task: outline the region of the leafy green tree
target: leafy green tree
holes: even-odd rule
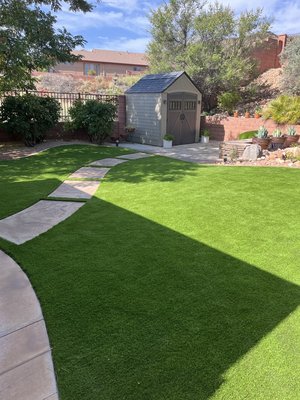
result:
[[[282,87],[284,92],[288,94],[295,95],[300,95],[300,37],[296,37],[291,39],[285,48],[281,58],[283,65],[283,80]]]
[[[57,0],[1,0],[0,7],[0,91],[16,89],[33,89],[35,80],[31,75],[33,70],[49,68],[59,62],[73,62],[79,59],[70,52],[77,46],[83,45],[85,41],[82,36],[73,36],[64,29],[55,30],[54,25],[56,21],[55,12],[61,9],[61,2]],[[87,12],[92,10],[92,5],[88,2],[84,0],[67,0],[70,10]],[[40,6],[48,6],[49,12],[45,11]]]
[[[204,1],[189,0],[189,7],[185,7],[186,1],[180,0],[172,0],[167,4],[161,6],[157,11],[153,11],[150,20],[152,24],[152,40],[148,48],[148,54],[151,70],[155,72],[164,72],[184,69],[191,75],[203,94],[205,108],[210,109],[216,106],[218,95],[223,92],[236,92],[241,84],[253,78],[256,72],[256,64],[251,55],[254,47],[259,45],[267,37],[271,20],[263,17],[261,8],[254,11],[247,11],[236,16],[233,9],[229,6],[225,6],[217,2],[208,4]]]
[[[156,11],[152,11],[150,16],[152,40],[148,47],[148,58],[152,72],[169,72],[174,70],[184,70],[188,68],[188,54],[190,47],[195,40],[196,33],[194,23],[195,16],[205,5],[207,1],[199,0],[170,0],[170,2],[162,5]]]

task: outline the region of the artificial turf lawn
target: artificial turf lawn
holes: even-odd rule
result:
[[[70,218],[39,237],[20,246],[1,241],[0,246],[17,260],[27,273],[40,299],[52,345],[61,400],[176,399],[180,400],[229,399],[287,400],[299,398],[300,354],[299,312],[295,311],[300,299],[299,250],[300,223],[298,214],[300,171],[281,168],[205,167],[160,157],[128,162],[112,168],[95,196]],[[43,175],[33,167],[35,156],[25,161],[21,179],[11,178],[0,191],[2,199],[8,190],[18,212],[24,205],[24,199],[15,197],[27,190],[32,190],[31,180],[41,180],[38,195],[50,191],[47,173],[43,184]],[[52,157],[51,178],[57,183],[66,172],[60,159],[56,174],[55,154],[59,159],[62,150],[56,149],[38,156],[46,167]],[[69,150],[70,173],[79,165],[81,157],[93,158],[95,149],[85,147],[83,152],[78,148]],[[1,213],[11,212],[12,207],[4,203]],[[14,170],[15,161],[6,162]],[[106,149],[110,157],[115,149]]]

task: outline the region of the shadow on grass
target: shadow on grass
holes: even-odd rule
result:
[[[116,400],[126,399],[139,400],[146,399],[207,400],[223,383],[223,375],[227,369],[249,351],[296,308],[300,300],[300,291],[298,287],[242,261],[112,204],[93,198],[73,216],[47,233],[19,247],[5,244],[5,249],[17,259],[28,274],[40,298],[47,324],[53,349],[61,400],[88,399]]]

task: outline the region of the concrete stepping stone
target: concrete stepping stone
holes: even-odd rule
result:
[[[111,168],[100,168],[86,167],[82,167],[69,176],[69,179],[102,179],[107,174],[110,169]]]
[[[32,206],[18,213],[4,219],[0,220],[0,237],[16,244],[22,244],[34,238],[47,231],[56,225],[69,217],[85,204],[82,202],[54,201],[41,200]]]
[[[48,337],[39,302],[27,277],[15,261],[0,250],[0,366],[0,399],[19,400],[47,399],[52,397],[58,399],[56,383]]]
[[[128,161],[129,160],[124,160],[113,158],[106,158],[104,159],[98,160],[93,162],[89,164],[90,166],[107,167],[112,167]]]
[[[135,160],[150,157],[153,155],[149,154],[140,152],[138,153],[134,153],[126,155],[117,156],[117,158],[125,159],[130,160]]]
[[[76,181],[66,180],[54,191],[47,197],[53,197],[81,199],[90,199],[94,195],[98,188],[100,183],[97,181]]]
[[[0,340],[4,336],[16,330],[39,321],[43,319],[41,309],[31,285],[27,277],[13,259],[0,250],[0,332]]]

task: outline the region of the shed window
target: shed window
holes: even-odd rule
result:
[[[184,110],[196,110],[196,101],[185,101],[184,106]]]
[[[169,110],[174,111],[182,110],[181,109],[182,105],[181,102],[182,101],[170,101],[169,104]]]

